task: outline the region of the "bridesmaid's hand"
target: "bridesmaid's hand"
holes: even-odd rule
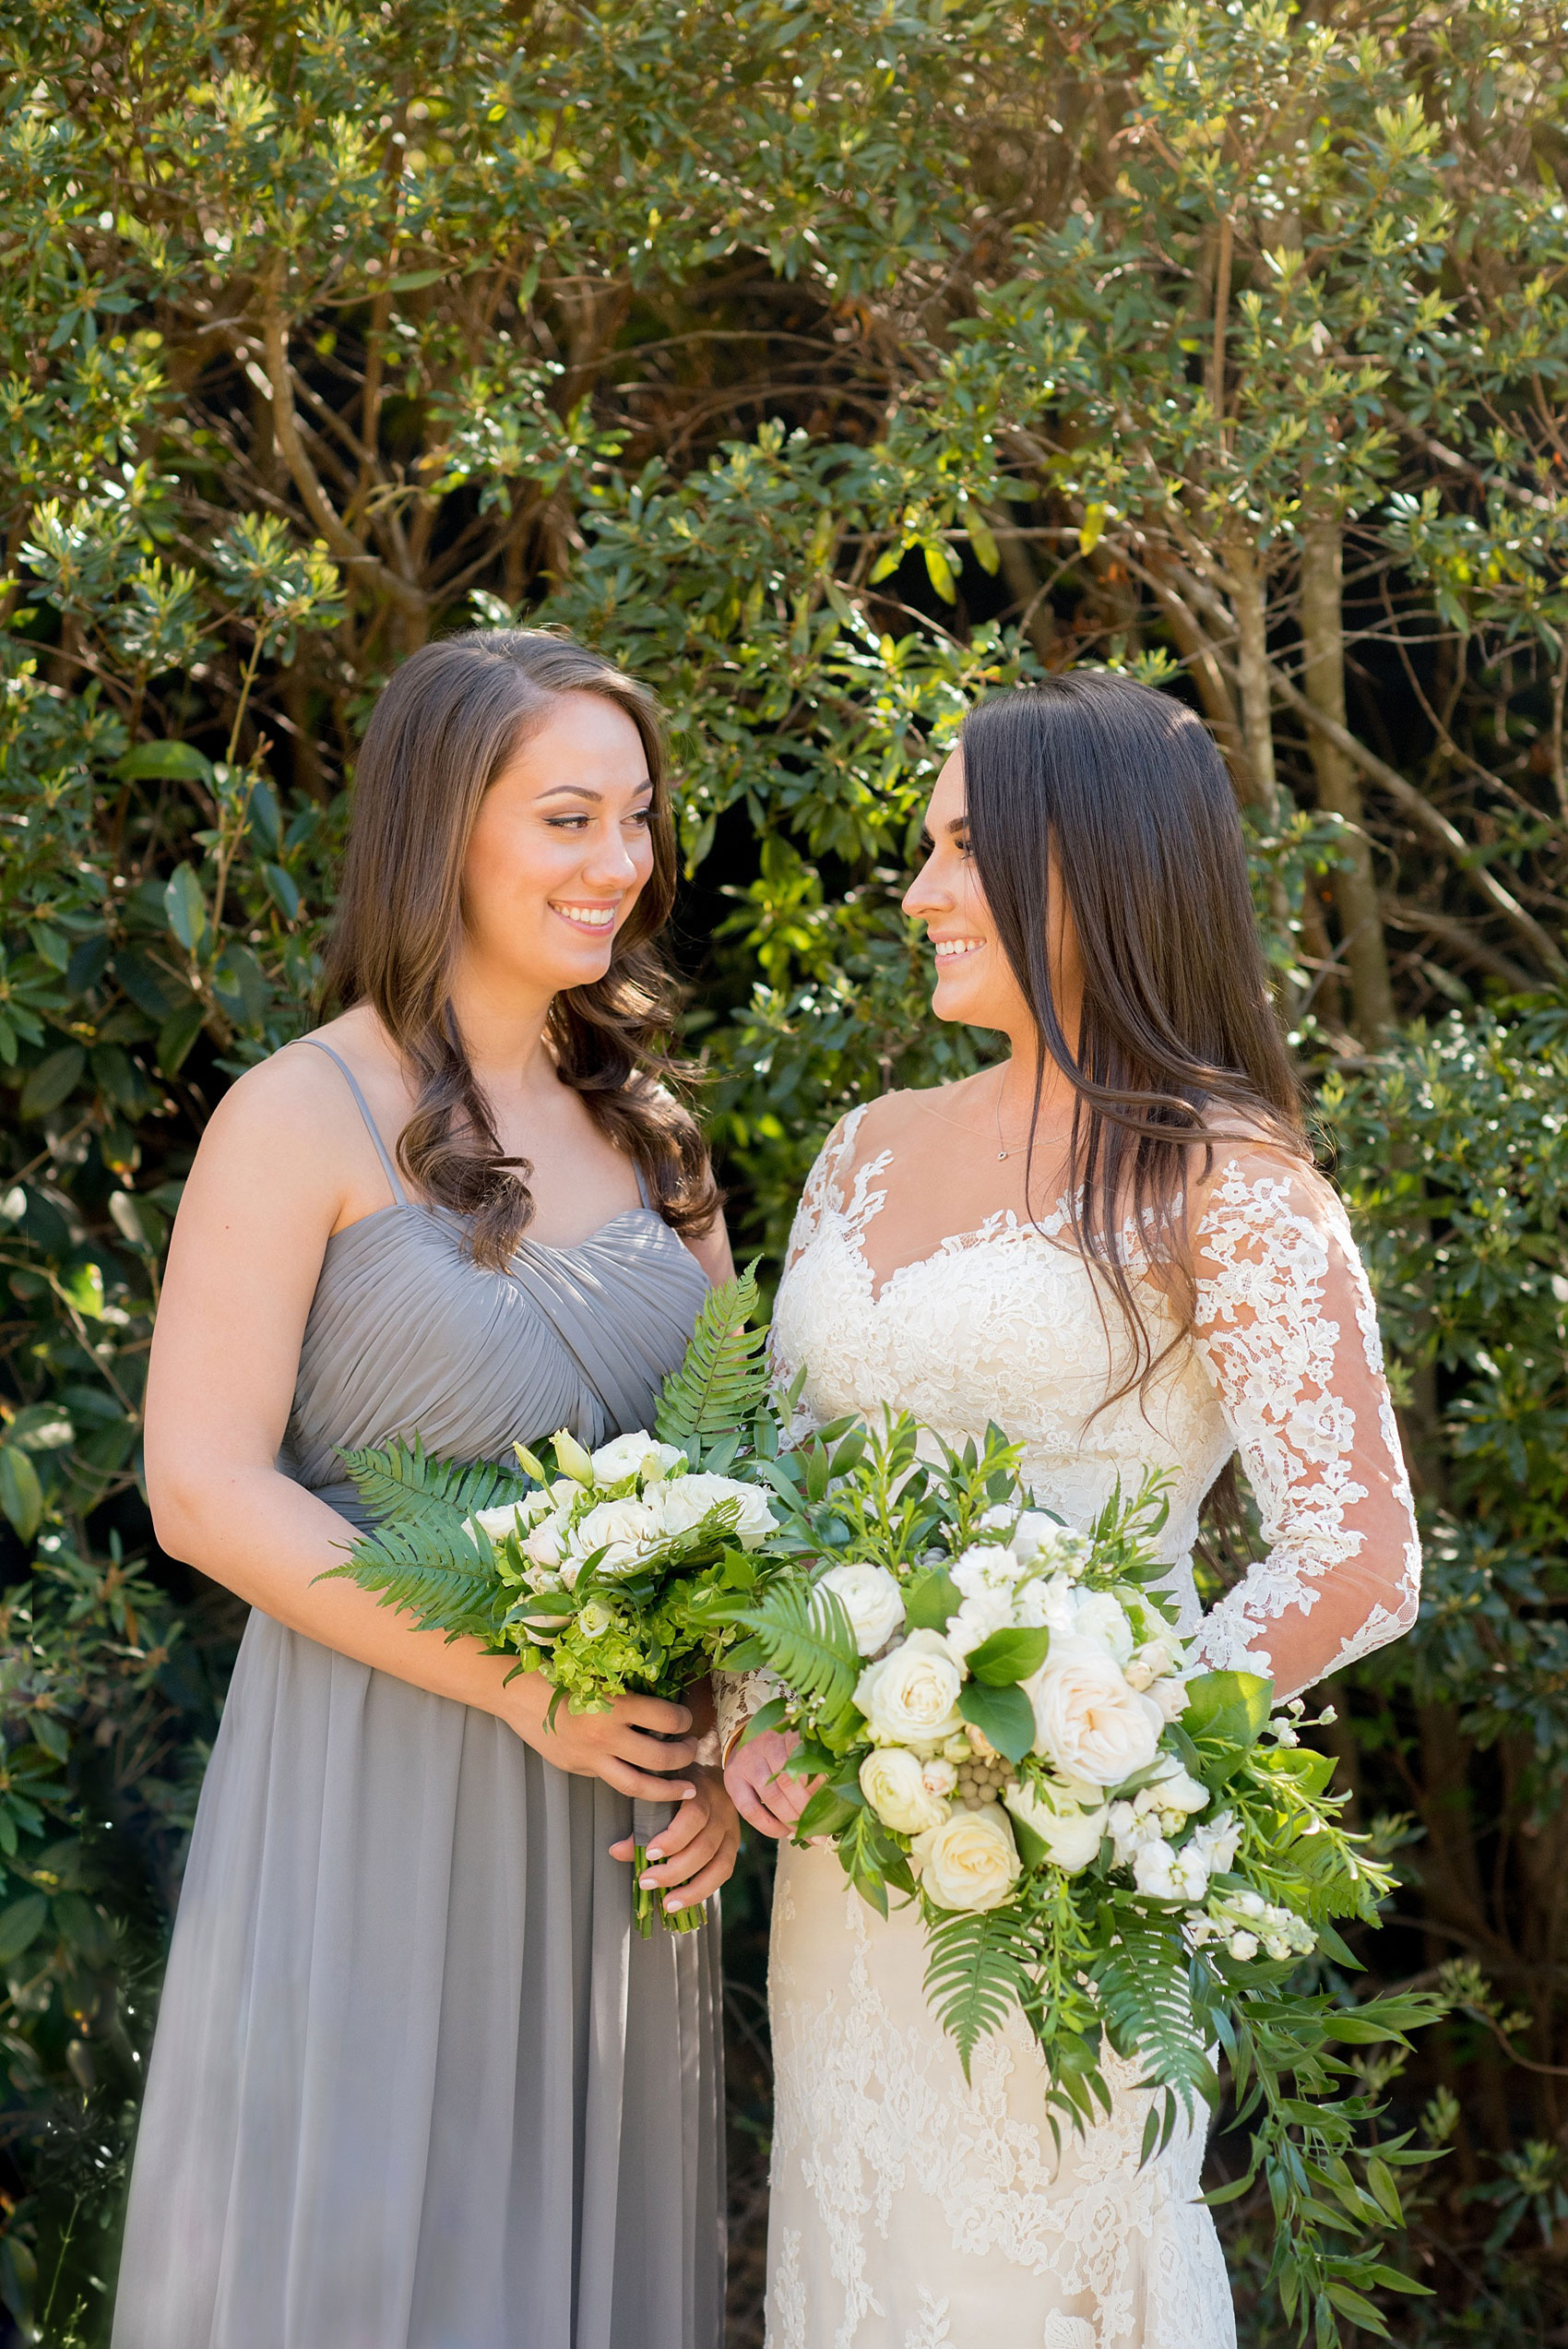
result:
[[[704,1902],[730,1878],[739,1848],[741,1824],[719,1771],[703,1765],[691,1772],[697,1790],[648,1846],[648,1856],[659,1863],[646,1869],[638,1883],[664,1890],[667,1912]],[[635,1852],[630,1836],[610,1847],[612,1858],[630,1861]]]
[[[564,1701],[557,1706],[552,1727],[543,1725],[552,1691],[540,1675],[529,1674],[512,1687],[521,1693],[520,1717],[511,1723],[549,1761],[570,1773],[597,1777],[625,1796],[689,1805],[697,1800],[701,1773],[691,1770],[698,1749],[689,1707],[642,1695],[619,1696],[608,1711],[573,1713]]]
[[[819,1780],[806,1781],[786,1773],[784,1766],[800,1741],[795,1733],[768,1730],[734,1747],[724,1770],[726,1786],[742,1816],[759,1831],[776,1839],[789,1837]]]

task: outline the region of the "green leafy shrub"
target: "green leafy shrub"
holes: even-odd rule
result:
[[[7,1583],[0,1906],[2,2302],[32,2337],[102,2339],[117,2200],[163,1929],[233,1613],[152,1551],[137,1476],[141,1387],[166,1230],[206,1115],[233,1073],[307,1026],[360,725],[389,667],[434,630],[521,612],[600,638],[668,696],[678,733],[691,1019],[737,1228],[773,1260],[819,1136],[853,1099],[969,1067],[985,1041],[932,1028],[921,958],[897,908],[926,789],[968,700],[1044,664],[1113,660],[1192,697],[1218,731],[1242,801],[1280,993],[1372,1254],[1429,1531],[1431,1597],[1417,1634],[1353,1675],[1336,1742],[1406,1878],[1397,1923],[1360,1952],[1387,1980],[1453,1976],[1462,2009],[1395,2092],[1451,2159],[1435,2166],[1415,2260],[1440,2299],[1388,2307],[1400,2339],[1536,2342],[1562,2322],[1562,1857],[1564,761],[1564,100],[1558,12],[1542,0],[1356,16],[1087,0],[852,7],[847,0],[342,6],[8,4],[0,14],[0,1481]],[[1267,2211],[1243,2198],[1225,2220],[1252,2336],[1278,2336],[1250,2280],[1267,2264]],[[753,2030],[758,1891],[749,1878],[740,2006]],[[738,2063],[755,2144],[766,2080],[754,2037]]]

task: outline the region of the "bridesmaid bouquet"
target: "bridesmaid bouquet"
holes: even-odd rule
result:
[[[1324,1967],[1357,1965],[1332,1919],[1374,1921],[1393,1874],[1340,1826],[1330,1758],[1301,1745],[1301,1701],[1274,1710],[1267,1679],[1199,1668],[1160,1587],[1170,1569],[1154,1546],[1168,1512],[1158,1475],[1078,1529],[1031,1505],[1017,1480],[1018,1450],[1000,1434],[924,1461],[916,1422],[888,1413],[880,1435],[843,1422],[754,1470],[774,1487],[793,1566],[734,1614],[749,1637],[728,1668],[769,1668],[784,1687],[747,1727],[798,1730],[790,1772],[821,1781],[797,1824],[796,1841],[830,1838],[849,1878],[885,1916],[892,1892],[919,1904],[928,1937],[927,1996],[968,2068],[978,2043],[1019,2013],[1041,2050],[1049,2113],[1081,2127],[1110,2104],[1101,2047],[1135,2062],[1151,2098],[1143,2158],[1168,2140],[1179,2112],[1219,2102],[1218,2051],[1229,2057],[1241,2120],[1253,2120],[1251,2169],[1219,2199],[1232,2199],[1265,2171],[1278,2224],[1274,2271],[1289,2312],[1331,2337],[1336,2311],[1381,2331],[1369,2285],[1419,2290],[1342,2237],[1402,2223],[1394,2170],[1431,2157],[1397,2140],[1364,2156],[1364,2186],[1346,2161],[1374,2106],[1363,2093],[1336,2093],[1351,2069],[1333,2043],[1394,2042],[1443,2010],[1431,1997],[1389,1995],[1350,2008],[1326,1986]]]
[[[589,1452],[564,1429],[536,1451],[515,1443],[517,1465],[440,1461],[415,1440],[342,1455],[374,1523],[330,1575],[346,1577],[413,1617],[417,1628],[475,1638],[552,1683],[549,1720],[563,1700],[574,1711],[602,1710],[628,1691],[676,1700],[735,1637],[725,1611],[761,1587],[760,1549],[776,1527],[766,1491],[725,1473],[756,1439],[749,1424],[764,1404],[763,1334],[747,1329],[757,1294],[751,1270],[707,1299],[681,1366],[661,1389],[654,1429],[624,1433]],[[634,1915],[640,1932],[695,1930],[702,1909],[670,1913],[636,1882],[669,1806],[635,1802]]]

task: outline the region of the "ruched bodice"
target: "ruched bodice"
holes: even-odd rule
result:
[[[197,1811],[136,2152],[113,2349],[718,2349],[722,2321],[722,2139],[716,1914],[698,1935],[634,1937],[628,1869],[608,1854],[630,1826],[630,1805],[599,1781],[563,1774],[497,1719],[352,1661],[254,1611]],[[565,1425],[588,1445],[650,1421],[659,1383],[680,1361],[707,1283],[693,1255],[648,1207],[628,1210],[568,1249],[526,1240],[505,1272],[474,1262],[458,1217],[408,1200],[347,1067],[395,1202],[332,1236],[318,1271],[279,1467],[353,1522],[360,1517],[339,1453],[417,1433],[440,1456],[500,1458]]]
[[[505,1273],[476,1264],[466,1251],[461,1218],[416,1202],[402,1201],[343,1228],[330,1238],[306,1324],[282,1467],[348,1516],[355,1515],[353,1487],[343,1481],[339,1453],[419,1432],[430,1449],[446,1458],[508,1458],[514,1441],[534,1442],[564,1426],[590,1447],[615,1431],[650,1423],[659,1385],[680,1360],[707,1285],[701,1267],[678,1237],[651,1209],[628,1210],[573,1248],[558,1249],[525,1239]]]

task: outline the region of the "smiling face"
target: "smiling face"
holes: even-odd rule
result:
[[[527,733],[484,795],[469,841],[462,875],[464,955],[471,977],[491,976],[509,992],[520,987],[551,995],[593,983],[608,972],[614,940],[653,873],[652,785],[641,734],[627,712],[600,694],[571,690],[552,699],[542,719]]]

